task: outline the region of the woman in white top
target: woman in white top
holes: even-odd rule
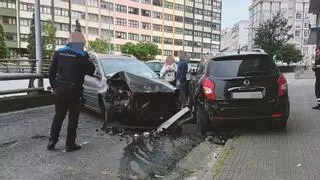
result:
[[[176,82],[176,75],[177,67],[175,63],[174,57],[173,56],[169,56],[166,58],[166,62],[162,68],[160,72],[160,78],[164,79],[166,81],[175,86]]]

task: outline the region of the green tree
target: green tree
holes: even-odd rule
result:
[[[113,45],[108,41],[104,39],[96,38],[95,40],[87,42],[89,43],[88,50],[91,51],[98,53],[108,53],[108,52],[113,50]]]
[[[81,32],[81,26],[78,20],[76,20],[76,27],[75,31],[77,32]]]
[[[274,55],[279,56],[280,50],[293,36],[292,34],[289,34],[290,29],[291,31],[292,26],[288,24],[288,20],[279,12],[271,19],[265,21],[260,24],[258,28],[254,29],[255,33],[254,42],[255,47],[261,48],[265,50],[269,55],[273,57]]]
[[[130,43],[126,43],[121,49],[121,51],[122,53],[134,55],[137,59],[144,61],[155,59],[155,58],[158,53],[158,46],[155,44],[147,42],[141,42],[137,44],[135,44],[128,42]]]
[[[281,60],[283,62],[287,63],[288,65],[292,62],[297,62],[301,60],[302,60],[303,56],[301,51],[300,50],[296,48],[294,44],[284,44],[286,45],[282,46],[278,54],[277,59]]]
[[[55,40],[56,36],[56,29],[52,20],[49,20],[45,22],[43,28],[43,43],[42,47],[44,47],[44,54],[43,58],[47,59],[51,59],[53,56],[55,52],[56,42]]]
[[[27,47],[28,57],[30,59],[36,59],[36,55],[35,40],[35,16],[34,13],[31,20],[30,29],[30,30],[27,41],[28,43]]]
[[[1,23],[0,26],[0,58],[7,58],[9,55],[9,50],[6,43],[7,39],[6,36],[6,32],[5,34],[4,29]]]

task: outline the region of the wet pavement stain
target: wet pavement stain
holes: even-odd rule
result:
[[[11,147],[17,144],[19,142],[17,141],[12,141],[8,142],[0,144],[0,149]]]
[[[39,139],[48,138],[48,136],[40,135],[36,135],[31,137],[33,139]]]

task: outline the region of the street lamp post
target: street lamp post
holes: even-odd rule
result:
[[[40,0],[35,0],[35,36],[36,54],[37,70],[37,74],[41,74],[42,75],[43,64],[42,61],[43,61],[41,49],[42,49],[41,46],[41,26],[40,9]],[[39,78],[38,81],[38,87],[43,87],[43,78]]]

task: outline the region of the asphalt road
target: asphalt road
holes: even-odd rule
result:
[[[80,119],[77,142],[81,144],[83,148],[79,151],[68,153],[65,152],[66,122],[64,124],[60,140],[57,146],[57,151],[51,152],[46,150],[48,139],[49,128],[53,115],[54,110],[53,106],[49,106],[12,113],[0,114],[0,179],[9,180],[57,180],[76,179],[74,180],[91,179],[137,179],[141,178],[146,179],[157,179],[171,174],[173,170],[180,170],[176,166],[179,160],[185,157],[195,147],[201,147],[202,138],[192,135],[165,136],[158,138],[152,138],[145,142],[137,145],[132,142],[132,134],[127,134],[122,136],[116,135],[110,135],[104,132],[97,131],[102,125],[102,118],[91,113],[83,112]],[[184,176],[191,175],[196,168],[192,166],[192,171],[185,171],[176,173],[174,179]],[[210,152],[218,147],[212,144],[204,144],[205,152]],[[196,153],[193,158],[198,159]],[[186,169],[188,165],[184,165],[185,170]],[[201,161],[198,167],[201,168]]]

